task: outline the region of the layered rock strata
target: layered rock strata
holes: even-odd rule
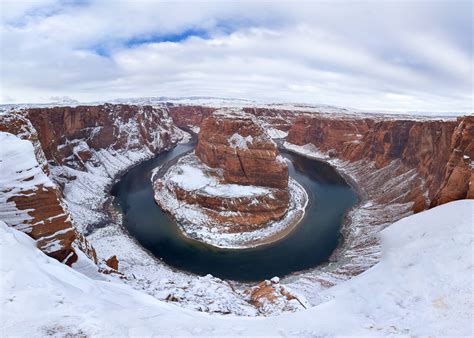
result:
[[[331,118],[301,116],[297,119],[289,131],[287,142],[299,145],[312,144],[320,151],[338,159],[350,161],[367,161],[374,164],[374,169],[381,169],[398,160],[400,172],[407,172],[414,169],[419,176],[419,185],[413,188],[404,195],[404,202],[413,202],[413,211],[419,211],[457,199],[473,198],[472,162],[474,145],[474,116],[461,117],[456,120],[410,120],[398,119],[378,120],[370,118],[363,119]]]
[[[94,264],[98,263],[95,250],[82,234],[78,232],[63,201],[61,193],[57,186],[49,177],[49,168],[38,140],[38,135],[28,120],[22,116],[16,114],[0,115],[0,217],[5,223],[26,233],[36,240],[38,248],[50,256],[71,266],[78,261],[79,257],[87,257]]]
[[[262,128],[248,115],[230,114],[226,110],[223,114],[216,114],[211,118],[206,118],[201,125],[201,129],[196,150],[196,154],[203,163],[214,168],[222,168],[225,182],[244,185],[253,185],[284,189],[288,186],[288,170],[287,165],[281,157],[275,143],[270,139]]]
[[[302,215],[307,198],[303,188],[293,180],[289,180],[287,163],[279,154],[276,144],[271,141],[259,125],[254,122],[253,118],[240,111],[235,113],[225,110],[206,118],[202,124],[195,152],[182,158],[165,173],[158,173],[154,182],[155,198],[159,205],[171,212],[180,223],[183,231],[191,237],[219,246],[233,247],[258,245],[298,222]]]

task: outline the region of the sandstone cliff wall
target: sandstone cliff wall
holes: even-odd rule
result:
[[[0,132],[2,132],[2,146],[0,160],[1,173],[0,186],[0,219],[4,221],[9,225],[25,232],[37,241],[37,246],[50,256],[70,265],[77,261],[80,250],[95,263],[97,263],[97,257],[94,249],[81,233],[77,231],[67,209],[64,204],[61,193],[57,186],[49,177],[49,168],[38,139],[38,135],[28,119],[17,114],[8,115],[0,115]]]
[[[57,164],[75,164],[90,160],[92,156],[90,150],[112,149],[118,151],[147,149],[154,154],[173,142],[174,130],[172,122],[166,109],[147,106],[138,106],[105,104],[96,106],[59,107],[47,108],[30,108],[23,113],[31,122],[34,127],[38,132],[38,137],[46,157],[48,161],[53,161]],[[76,148],[81,142],[85,142],[90,149],[86,150]]]
[[[221,168],[224,173],[224,177],[227,183],[262,186],[285,189],[288,185],[288,168],[284,160],[278,157],[279,153],[277,146],[266,134],[264,130],[249,117],[238,115],[229,117],[216,115],[203,120],[196,150],[196,155],[207,165],[214,168]]]
[[[457,199],[473,198],[472,189],[472,166],[474,134],[473,125],[474,117],[462,117],[455,120],[410,120],[396,119],[380,120],[369,118],[364,119],[350,118],[332,118],[318,115],[310,116],[305,115],[296,119],[291,127],[287,138],[288,142],[298,145],[312,144],[321,151],[343,160],[352,161],[369,161],[374,163],[374,169],[384,168],[394,161],[400,161],[399,171],[404,172],[415,169],[422,181],[418,187],[413,187],[412,193],[406,195],[405,202],[414,201],[413,210],[418,211]]]

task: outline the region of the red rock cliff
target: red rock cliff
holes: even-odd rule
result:
[[[288,168],[284,160],[280,157],[276,144],[266,136],[265,131],[254,122],[251,117],[239,115],[231,116],[217,114],[207,118],[202,122],[195,154],[206,164],[211,167],[223,169],[225,180],[229,183],[248,185],[253,185],[285,189],[288,185]]]
[[[39,140],[48,161],[54,161],[58,164],[81,162],[88,159],[91,155],[87,151],[82,153],[73,151],[78,140],[85,141],[92,150],[97,150],[109,148],[116,150],[137,149],[147,149],[154,154],[173,143],[174,131],[172,123],[165,108],[157,108],[149,106],[138,106],[105,104],[96,106],[59,107],[47,108],[34,108],[28,109],[24,113],[38,132]]]
[[[331,117],[316,115],[312,116],[303,116],[296,119],[288,134],[288,142],[299,145],[311,143],[321,150],[341,159],[351,161],[357,161],[361,160],[372,161],[377,169],[385,167],[395,160],[400,160],[405,170],[415,169],[420,177],[424,180],[424,188],[427,192],[427,198],[422,198],[421,191],[407,198],[415,201],[414,210],[418,211],[456,199],[467,198],[472,198],[472,171],[471,162],[473,137],[472,124],[473,117],[464,117],[457,120],[416,120],[368,118],[363,119],[343,117]]]
[[[286,141],[298,145],[313,144],[320,150],[327,153],[331,156],[350,161],[372,161],[377,169],[383,168],[393,161],[400,161],[399,173],[414,169],[423,181],[420,187],[413,187],[409,194],[402,199],[406,202],[414,200],[413,210],[418,211],[457,199],[473,198],[473,193],[472,144],[473,140],[472,121],[474,117],[468,116],[453,120],[409,119],[402,117],[358,116],[346,114],[325,114],[316,112],[308,113],[285,109],[258,107],[245,107],[244,111],[257,117],[271,127],[290,132]],[[188,126],[201,126],[213,108],[179,106],[172,115],[175,122]]]
[[[0,131],[5,132],[2,139],[3,145],[0,161],[2,168],[2,178],[0,182],[0,219],[4,220],[8,225],[23,231],[37,241],[37,246],[48,255],[71,266],[78,258],[78,251],[81,251],[95,263],[97,263],[97,257],[94,249],[82,234],[77,232],[69,214],[63,203],[60,190],[48,177],[49,170],[35,130],[26,118],[17,114],[0,115]]]

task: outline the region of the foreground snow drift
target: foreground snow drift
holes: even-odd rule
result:
[[[93,280],[48,257],[36,248],[32,239],[0,222],[1,271],[2,278],[1,315],[2,336],[13,335],[27,336],[53,334],[116,335],[189,335],[204,334],[221,336],[236,335],[265,335],[402,334],[472,335],[473,283],[472,277],[473,221],[474,201],[461,200],[403,219],[381,232],[383,254],[381,262],[361,275],[323,292],[326,302],[308,310],[267,318],[245,318],[214,316],[186,310],[161,302],[126,285]]]

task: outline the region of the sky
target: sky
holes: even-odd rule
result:
[[[59,0],[15,1],[1,0],[0,54],[1,84],[0,103],[42,103],[54,101],[59,97],[68,97],[84,102],[109,100],[116,98],[159,96],[208,96],[251,99],[269,102],[315,103],[374,110],[451,112],[456,111],[473,112],[473,1],[231,1]]]

